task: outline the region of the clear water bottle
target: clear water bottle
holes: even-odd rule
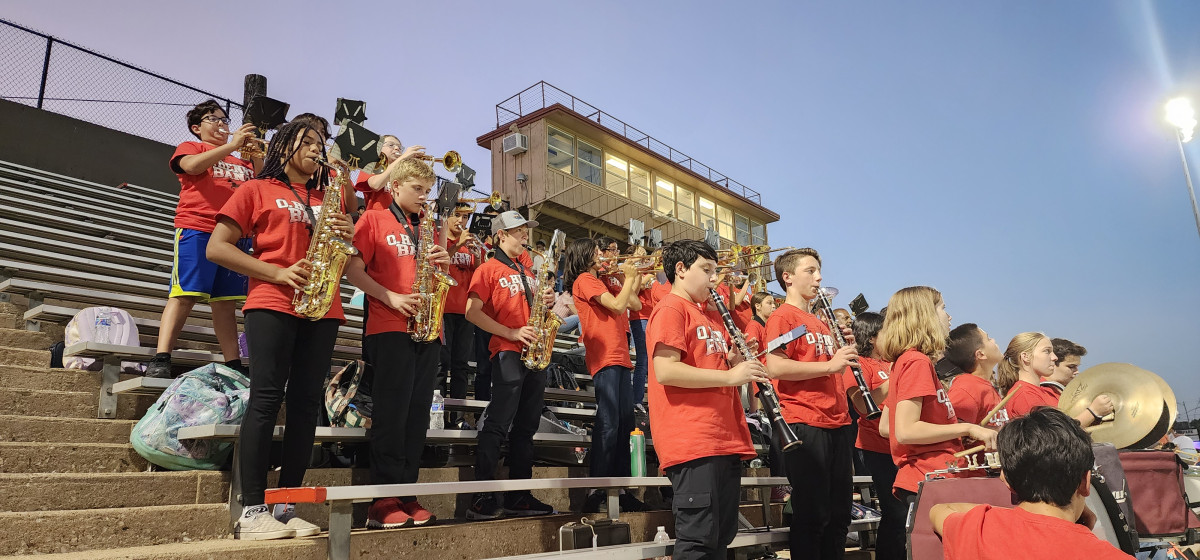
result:
[[[445,406],[444,399],[441,394],[440,390],[434,390],[433,398],[430,409],[430,420],[429,429],[435,429],[439,430],[444,429],[444,412]]]
[[[664,526],[657,526],[657,532],[653,540],[657,544],[666,544],[670,543],[671,539],[667,533]],[[671,556],[660,556],[655,558],[655,560],[669,560]]]
[[[100,308],[95,315],[94,334],[95,341],[102,344],[107,344],[111,343],[111,339],[112,313],[108,308]]]

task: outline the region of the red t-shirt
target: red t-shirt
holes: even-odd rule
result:
[[[947,394],[937,377],[932,361],[916,349],[909,349],[898,358],[893,366],[887,402],[893,418],[898,402],[919,398],[922,406],[920,421],[935,424],[956,424],[957,418]],[[924,480],[926,473],[947,468],[947,462],[958,463],[953,454],[964,449],[959,438],[930,444],[900,444],[897,440],[893,422],[889,435],[891,453],[898,470],[893,488],[916,492],[920,481]]]
[[[641,304],[641,310],[629,310],[629,318],[631,321],[636,320],[648,319],[657,300],[655,296],[655,288],[659,283],[655,281],[649,284],[643,284],[637,295],[638,299]]]
[[[624,285],[624,274],[620,273],[616,273],[614,274],[603,274],[599,276],[599,278],[607,288],[607,290],[615,296],[619,295]]]
[[[535,284],[531,276],[532,262],[528,252],[523,252],[514,261],[524,267],[526,277],[523,283],[519,272],[509,267],[495,257],[478,267],[472,277],[468,290],[468,295],[474,294],[483,301],[482,312],[505,327],[518,328],[528,324],[529,314],[529,305],[526,300],[524,284],[527,283],[532,290]],[[524,343],[509,340],[500,335],[493,335],[489,347],[490,356],[495,356],[498,352],[507,351],[522,352]]]
[[[781,401],[784,419],[791,424],[797,422],[821,428],[834,428],[850,424],[847,401],[840,372],[801,381],[771,380]],[[816,316],[786,302],[769,317],[765,329],[765,339],[771,341],[801,325],[806,327],[807,333],[784,347],[787,359],[805,362],[827,362],[834,353],[834,342],[829,330]]]
[[[580,320],[580,341],[586,348],[585,359],[589,372],[594,376],[601,368],[613,365],[633,367],[629,354],[629,345],[625,334],[629,328],[629,319],[625,313],[614,313],[600,303],[601,296],[608,291],[602,281],[596,275],[585,273],[577,277],[571,290]]]
[[[238,224],[244,236],[253,236],[253,255],[260,260],[286,268],[305,258],[310,244],[309,216],[301,199],[306,196],[314,217],[320,214],[325,191],[317,189],[307,190],[304,184],[296,184],[290,189],[281,181],[274,179],[255,179],[243,183],[219,212],[219,216],[228,217]],[[286,284],[276,284],[250,277],[247,298],[243,306],[243,310],[266,309],[296,315],[292,305],[295,290]],[[333,303],[325,317],[344,321],[341,297],[333,297]]]
[[[389,290],[398,294],[412,294],[416,272],[415,261],[416,247],[402,224],[398,222],[389,209],[365,211],[356,224],[354,243],[366,265],[366,272],[374,280]],[[365,334],[370,335],[387,332],[407,332],[408,316],[388,306],[383,302],[368,295],[368,317]],[[409,226],[415,231],[420,222],[412,218]]]
[[[448,269],[448,274],[457,282],[457,286],[452,286],[448,291],[445,302],[444,313],[465,314],[466,303],[468,299],[468,291],[474,271],[479,267],[479,257],[471,249],[469,245],[463,245],[451,254],[451,262]]]
[[[766,342],[765,337],[765,327],[756,320],[751,320],[743,331],[743,335],[748,345],[754,347],[752,341],[757,343],[757,348],[761,355],[759,359],[765,364],[766,358],[766,354],[762,352],[765,347]]]
[[[1038,406],[1044,406],[1057,407],[1059,399],[1057,395],[1052,396],[1041,386],[1031,384],[1019,379],[1008,391],[1017,393],[1009,401],[1006,406],[1010,420],[1018,418],[1026,415]]]
[[[1018,507],[1006,508],[983,504],[967,512],[950,514],[944,521],[942,543],[946,560],[1008,560],[1014,558],[1025,560],[1060,560],[1066,558],[1085,558],[1091,560],[1128,560],[1132,558],[1109,543],[1098,538],[1086,526],[1049,516],[1032,513]]]
[[[648,401],[654,448],[663,469],[703,457],[737,455],[743,459],[750,459],[756,456],[745,419],[737,387],[687,388],[663,385],[658,382],[653,361],[649,365]],[[705,303],[697,304],[675,294],[668,293],[656,305],[647,323],[647,349],[652,356],[659,344],[681,351],[681,363],[704,369],[727,370],[728,338],[718,313],[704,310]]]
[[[190,229],[211,233],[215,227],[216,216],[233,194],[235,189],[241,184],[254,178],[254,173],[251,161],[228,155],[200,175],[190,175],[182,171],[178,165],[179,160],[185,156],[203,153],[218,147],[204,142],[189,141],[179,144],[169,162],[172,170],[177,174],[181,188],[173,227]]]
[[[997,390],[986,380],[971,374],[961,374],[953,377],[948,394],[958,420],[962,422],[979,424],[988,413],[1000,402],[1001,398]],[[988,423],[989,428],[998,429],[1008,421],[1008,411],[1001,408]]]
[[[735,307],[733,305],[734,293],[728,285],[723,283],[717,287],[718,293],[723,297],[736,326],[741,330],[745,330],[749,322],[753,322],[753,312],[751,302],[753,294],[748,293],[741,303]]]
[[[368,179],[375,175],[364,171],[359,171],[354,186],[356,191],[363,193],[366,210],[387,209],[393,201],[392,195],[384,188],[377,190],[372,189],[368,183]]]
[[[858,433],[855,446],[860,449],[886,454],[890,454],[890,445],[888,439],[881,436],[879,432],[879,419],[868,420],[865,416],[859,416],[858,421]],[[889,380],[890,364],[872,358],[860,356],[858,359],[864,380],[871,391],[875,390]],[[857,386],[857,382],[852,371],[848,368],[843,375],[843,384],[847,391],[852,388]]]

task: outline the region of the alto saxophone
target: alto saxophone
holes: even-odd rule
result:
[[[411,338],[417,342],[428,342],[438,339],[441,333],[445,301],[449,289],[458,284],[453,278],[428,261],[428,257],[435,244],[433,235],[435,224],[433,217],[436,201],[423,211],[418,227],[420,231],[420,250],[416,256],[416,274],[412,294],[420,296],[421,300],[416,313],[409,318],[407,326]]]
[[[534,272],[536,276],[531,287],[533,291],[532,304],[527,325],[537,331],[537,337],[534,343],[523,348],[522,359],[525,366],[532,370],[541,370],[546,368],[550,363],[558,330],[563,321],[545,302],[543,294],[548,284],[547,276],[554,271],[558,261],[560,249],[565,236],[561,231],[555,229],[547,251],[543,256],[543,264]]]
[[[321,210],[313,227],[312,239],[305,258],[311,263],[309,283],[295,293],[292,304],[296,314],[311,320],[322,319],[329,310],[335,298],[339,298],[342,274],[349,257],[359,252],[351,243],[334,232],[330,220],[331,215],[341,212],[342,191],[349,179],[349,170],[345,164],[335,159],[332,164],[323,160],[318,160],[321,165],[336,169],[337,175],[332,184],[326,188]]]

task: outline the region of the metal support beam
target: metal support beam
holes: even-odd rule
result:
[[[117,397],[113,392],[113,385],[118,382],[122,365],[119,356],[106,355],[103,359],[103,367],[101,371],[101,385],[99,393],[98,418],[105,419],[112,419],[116,417]]]
[[[330,504],[330,510],[328,540],[328,559],[333,560],[350,560],[351,552],[350,542],[351,536],[353,503],[349,501],[338,501]]]

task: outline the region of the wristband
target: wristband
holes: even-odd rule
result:
[[[1103,421],[1103,417],[1097,414],[1088,407],[1086,409],[1094,418],[1097,422],[1101,422]]]

